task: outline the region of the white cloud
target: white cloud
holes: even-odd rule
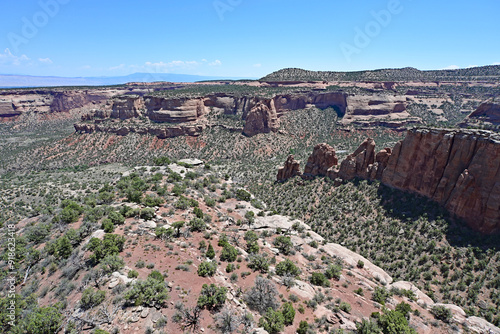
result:
[[[49,58],[39,58],[38,61],[43,64],[53,64],[53,61]]]
[[[121,65],[114,66],[109,68],[109,70],[113,71],[125,69],[126,67],[126,65],[124,64],[119,64]]]
[[[253,67],[259,68],[263,65],[259,63],[258,63],[256,64],[254,64]]]
[[[214,62],[209,63],[209,66],[221,66],[222,64],[223,63],[219,60],[215,60]]]
[[[495,62],[491,65],[500,65],[500,62]]]
[[[30,63],[30,59],[26,55],[16,56],[12,54],[9,48],[5,48],[3,55],[1,52],[0,55],[0,64],[5,65],[12,65],[17,66],[21,65],[28,64]]]

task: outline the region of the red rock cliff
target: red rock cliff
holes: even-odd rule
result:
[[[500,232],[500,135],[486,131],[423,129],[414,129],[408,131],[406,138],[395,146],[383,171],[381,181],[388,186],[417,193],[432,199],[445,207],[452,213],[465,220],[471,228],[486,234]]]

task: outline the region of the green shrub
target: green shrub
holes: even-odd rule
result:
[[[215,273],[217,268],[217,264],[215,262],[211,262],[205,261],[200,264],[197,271],[198,275],[202,277],[213,276]]]
[[[309,325],[306,320],[305,322],[304,320],[302,321],[300,321],[299,326],[296,331],[297,334],[307,334],[307,333],[309,329]]]
[[[125,265],[124,261],[119,255],[115,254],[107,254],[100,262],[100,264],[106,273],[110,273],[115,272],[123,268]]]
[[[115,227],[113,223],[110,219],[104,219],[102,223],[101,228],[107,233],[112,233],[114,231]]]
[[[238,200],[247,201],[247,202],[251,200],[251,194],[246,191],[243,189],[238,189],[236,192],[236,197]]]
[[[259,248],[257,240],[258,240],[258,236],[254,231],[250,230],[245,233],[245,234],[244,238],[247,243],[246,250],[249,254],[257,253],[259,252]]]
[[[127,277],[132,279],[133,278],[137,278],[139,275],[139,273],[135,270],[130,270],[127,275]]]
[[[382,330],[378,327],[377,322],[364,319],[363,319],[361,323],[357,323],[356,326],[356,333],[359,334],[382,334]]]
[[[144,281],[138,281],[133,285],[131,289],[127,291],[124,295],[125,300],[128,305],[155,307],[157,306],[162,307],[165,305],[165,301],[169,298],[166,285],[164,282],[148,276],[148,279]]]
[[[387,302],[391,295],[391,294],[386,288],[382,287],[376,287],[372,295],[372,300],[373,300],[383,305]]]
[[[319,272],[313,272],[311,277],[310,278],[310,282],[315,285],[319,286],[328,287],[330,286],[330,284],[328,280],[324,274]]]
[[[276,265],[275,270],[276,274],[280,276],[284,276],[286,275],[295,277],[299,275],[300,275],[301,271],[291,260],[287,259],[284,260]]]
[[[96,238],[92,238],[86,248],[94,253],[89,258],[95,262],[93,263],[98,263],[104,258],[108,255],[112,255],[117,254],[122,251],[125,241],[125,237],[114,234],[105,234],[103,240]]]
[[[206,253],[207,258],[212,259],[214,259],[215,255],[215,252],[213,246],[210,244],[208,244],[208,247]]]
[[[384,314],[378,319],[378,323],[382,330],[383,334],[416,334],[415,330],[409,326],[408,322],[404,315],[397,311],[386,310]]]
[[[444,322],[448,322],[452,319],[452,315],[451,310],[447,308],[444,306],[439,305],[437,306],[433,306],[431,310],[431,312],[435,317],[435,318],[443,321]]]
[[[276,311],[269,307],[267,311],[259,320],[259,326],[264,328],[269,334],[275,334],[281,332],[284,328],[284,324],[285,320],[283,315],[280,311]]]
[[[234,262],[236,259],[238,255],[237,249],[233,246],[229,244],[226,244],[223,248],[221,252],[220,259],[221,261]]]
[[[111,211],[108,215],[108,218],[114,223],[112,224],[120,225],[124,223],[125,221],[125,217],[120,213],[115,211]]]
[[[340,265],[336,264],[330,264],[325,272],[325,276],[329,279],[335,278],[335,279],[339,280],[342,272],[342,268]]]
[[[284,324],[288,326],[292,324],[294,320],[295,316],[295,309],[294,309],[292,304],[290,303],[284,303],[281,308],[281,313],[283,314],[284,320]]]
[[[148,278],[150,278],[155,279],[161,282],[164,282],[164,276],[159,271],[155,270],[150,273],[149,272]]]
[[[352,308],[350,304],[346,302],[341,302],[339,305],[339,309],[347,313],[350,313]]]
[[[223,287],[218,287],[214,284],[206,285],[208,284],[203,284],[202,289],[198,298],[197,305],[202,308],[207,308],[205,309],[212,310],[219,309],[224,304],[226,300],[227,288]]]
[[[286,255],[290,254],[293,248],[293,243],[291,242],[291,238],[287,236],[277,236],[273,242],[277,249],[278,248],[280,252]]]
[[[97,306],[103,302],[105,298],[105,291],[96,290],[92,288],[88,288],[83,291],[82,296],[80,302],[80,307],[85,310],[90,309],[96,306]]]
[[[268,258],[260,254],[250,254],[248,258],[248,267],[254,270],[255,271],[259,271],[262,273],[267,273],[269,268],[269,263]]]
[[[193,218],[189,223],[189,225],[190,231],[195,232],[201,232],[205,230],[206,228],[206,223],[200,218]]]

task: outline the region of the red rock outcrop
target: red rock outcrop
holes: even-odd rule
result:
[[[280,167],[278,170],[277,177],[277,181],[283,181],[293,177],[303,175],[300,171],[300,163],[295,160],[293,155],[289,155],[283,167]]]
[[[345,180],[353,179],[354,177],[358,177],[367,179],[370,178],[372,168],[375,161],[375,142],[372,138],[368,138],[360,145],[356,151],[349,155],[347,157],[344,161],[342,161],[338,175],[341,178]]]
[[[142,112],[145,108],[144,100],[137,95],[126,95],[115,98],[113,101],[112,110],[110,116],[112,118],[126,119],[135,118],[141,116]]]
[[[485,131],[426,129],[415,129],[408,131],[406,138],[402,141],[396,144],[384,170],[381,179],[383,183],[392,187],[417,193],[432,199],[442,205],[455,215],[465,220],[470,227],[485,234],[500,232],[500,136],[491,132]]]
[[[304,169],[304,176],[310,177],[311,176],[325,176],[338,164],[338,160],[336,156],[335,149],[331,146],[325,143],[322,143],[315,146],[312,155],[308,159],[307,163]]]
[[[248,136],[253,136],[259,133],[268,133],[272,131],[277,131],[279,127],[279,123],[275,108],[272,100],[269,106],[262,102],[259,102],[256,106],[251,109],[246,118],[243,133]]]
[[[491,99],[481,104],[476,110],[466,117],[464,121],[458,125],[462,127],[475,126],[480,126],[484,128],[498,128],[500,125],[500,97],[495,99]]]

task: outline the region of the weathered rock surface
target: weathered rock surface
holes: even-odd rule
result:
[[[406,138],[395,146],[382,175],[382,183],[400,189],[414,192],[432,199],[445,207],[451,212],[466,221],[471,228],[486,234],[500,231],[500,136],[488,131],[464,131],[429,129],[417,129],[408,131]]]
[[[369,178],[373,165],[375,161],[375,142],[372,138],[368,138],[360,145],[356,151],[349,155],[347,157],[344,161],[342,161],[338,175],[341,179],[348,180],[355,178],[353,177]]]
[[[420,119],[409,114],[406,109],[408,104],[404,96],[380,95],[356,95],[347,97],[347,103],[346,114],[342,120],[343,125],[353,124],[361,126],[385,126],[393,128],[397,128],[405,126],[409,124],[420,123]]]
[[[273,101],[271,101],[269,106],[262,102],[259,102],[256,106],[251,109],[246,118],[245,126],[243,132],[246,136],[251,136],[255,135],[259,133],[268,133],[272,131],[277,131],[279,127],[279,123]]]
[[[498,127],[500,124],[500,97],[495,99],[491,99],[481,104],[476,110],[466,117],[464,121],[459,125],[463,127],[472,126]]]
[[[308,159],[307,163],[304,169],[304,176],[326,176],[329,170],[338,164],[338,160],[336,156],[335,149],[331,146],[325,143],[322,143],[315,146],[312,155]]]
[[[300,171],[300,163],[295,160],[293,155],[289,155],[283,167],[278,168],[277,181],[283,181],[287,179],[302,175]]]
[[[134,118],[138,117],[142,115],[141,111],[145,109],[145,105],[143,99],[136,95],[125,95],[114,99],[112,107],[112,111],[110,115],[111,118],[116,118],[125,119]]]

